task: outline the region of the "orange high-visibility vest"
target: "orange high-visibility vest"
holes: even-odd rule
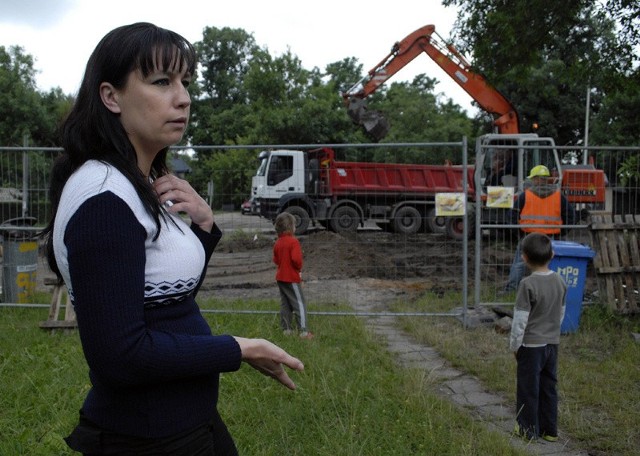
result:
[[[552,235],[561,233],[559,226],[563,224],[561,213],[561,195],[559,190],[545,198],[541,198],[529,190],[525,190],[525,202],[524,206],[521,210],[519,223],[526,225],[541,225],[541,227],[525,227],[521,228],[525,233],[536,232]]]

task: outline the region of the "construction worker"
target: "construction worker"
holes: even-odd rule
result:
[[[511,177],[514,173],[513,164],[513,151],[509,150],[497,150],[493,156],[492,165],[490,172],[485,181],[486,185],[491,186],[501,186],[505,185],[508,186],[512,184],[503,182],[503,179],[506,175]]]
[[[532,168],[525,183],[525,188],[516,201],[512,213],[512,223],[522,225],[519,231],[524,235],[533,232],[545,233],[552,238],[557,239],[562,235],[562,225],[573,225],[578,221],[575,210],[561,193],[560,189],[551,176],[548,168],[543,165],[537,165]],[[511,267],[508,281],[502,294],[511,292],[516,290],[526,271],[526,266],[521,256],[520,243],[519,241]]]

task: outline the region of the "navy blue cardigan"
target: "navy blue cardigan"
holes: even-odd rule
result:
[[[207,263],[222,234],[215,224],[211,234],[184,222],[179,230],[170,222],[162,227],[160,238],[154,241],[150,223],[136,205],[122,198],[133,188],[116,189],[117,196],[104,181],[98,194],[66,206],[73,214],[67,217],[63,232],[64,248],[54,242],[56,257],[69,287],[77,317],[79,332],[92,386],[80,411],[89,420],[108,430],[129,435],[145,437],[165,437],[193,428],[207,422],[214,416],[218,397],[219,373],[237,370],[241,363],[241,350],[235,339],[228,335],[213,336],[195,301],[195,295],[205,275]],[[164,249],[166,243],[177,244]],[[191,254],[200,250],[203,254]]]

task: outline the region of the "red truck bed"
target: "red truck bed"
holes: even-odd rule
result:
[[[361,192],[373,193],[380,192],[418,193],[423,194],[445,192],[459,192],[463,190],[462,173],[462,168],[458,166],[416,165],[378,163],[347,162],[333,162],[329,170],[329,186],[333,194],[343,194]]]
[[[322,185],[323,193],[335,195],[362,193],[372,194],[393,192],[398,193],[433,194],[444,192],[463,192],[462,171],[462,166],[446,165],[426,165],[356,162],[346,162],[334,160],[334,151],[330,149],[322,149],[314,154],[310,154],[310,158],[317,158],[320,168],[319,179]],[[473,167],[469,167],[469,191],[473,191]]]

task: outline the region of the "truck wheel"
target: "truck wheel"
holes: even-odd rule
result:
[[[436,212],[435,208],[430,208],[427,212],[424,225],[425,231],[429,232],[438,233],[446,233],[446,217],[436,217]]]
[[[307,232],[310,222],[310,217],[307,211],[303,208],[299,206],[291,206],[285,209],[285,211],[293,215],[296,219],[296,225],[295,234],[298,235],[304,234]]]
[[[350,206],[340,206],[333,212],[330,223],[331,228],[335,233],[356,232],[360,219],[357,210]]]
[[[403,206],[396,211],[393,221],[394,227],[394,232],[402,234],[414,234],[418,232],[422,224],[420,212],[415,208],[411,206]]]
[[[455,240],[462,240],[464,236],[464,217],[446,217],[446,232],[447,236]],[[468,217],[468,238],[474,238],[474,220]]]

